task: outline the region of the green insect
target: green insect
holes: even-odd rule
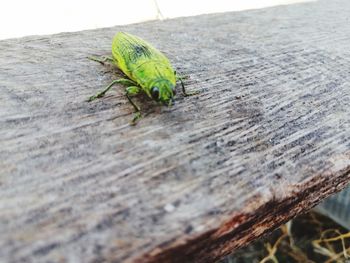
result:
[[[115,84],[120,83],[127,86],[125,94],[131,104],[133,105],[135,112],[132,124],[135,124],[137,120],[141,117],[141,112],[139,107],[132,101],[131,96],[135,95],[141,92],[145,93],[152,99],[160,103],[170,106],[173,102],[176,91],[175,92],[176,81],[180,80],[182,87],[183,94],[186,96],[192,95],[197,93],[186,93],[182,78],[177,75],[166,56],[164,55],[150,44],[140,38],[124,32],[118,32],[113,39],[112,48],[112,53],[113,57],[102,56],[101,58],[89,57],[93,60],[103,64],[108,61],[117,66],[128,78],[123,78],[115,80],[107,86],[104,90],[89,98],[90,101],[103,96]]]

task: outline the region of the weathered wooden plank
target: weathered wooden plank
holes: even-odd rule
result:
[[[350,4],[345,1],[324,1],[259,10],[194,17],[58,35],[7,40],[0,42],[0,136],[1,140],[0,161],[0,258],[6,262],[210,262],[218,259],[316,204],[330,194],[343,188],[350,179],[350,71],[350,31],[348,20]],[[113,34],[121,29],[139,35],[166,52],[179,70],[191,77],[187,82],[188,89],[202,91],[199,96],[184,98],[179,94],[172,108],[157,107],[142,97],[137,101],[148,114],[136,127],[128,126],[132,111],[120,86],[101,100],[89,103],[85,100],[112,80],[118,72],[87,60],[86,56],[94,54],[108,54]]]

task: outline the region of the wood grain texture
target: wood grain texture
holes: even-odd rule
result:
[[[298,214],[312,207],[331,194],[343,188],[350,179],[350,30],[348,18],[350,2],[341,0],[276,7],[259,10],[201,16],[49,36],[37,36],[0,41],[0,146],[0,260],[4,262],[212,262],[269,231]],[[89,103],[85,100],[120,75],[117,70],[86,60],[86,56],[109,54],[113,35],[121,29],[144,38],[166,53],[177,69],[191,78],[187,82],[188,91],[200,90],[201,95],[185,98],[179,93],[174,107],[159,107],[141,96],[136,101],[148,115],[135,127],[128,126],[133,109],[123,94],[123,88],[119,86],[102,99]]]

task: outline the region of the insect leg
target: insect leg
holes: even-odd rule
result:
[[[141,118],[141,114],[140,109],[132,100],[130,96],[132,96],[138,94],[140,92],[140,88],[136,86],[128,86],[130,87],[126,88],[126,92],[125,94],[129,101],[131,103],[135,110],[134,117],[131,122],[130,124],[132,125],[136,125],[138,119],[139,120]]]
[[[88,59],[98,62],[102,64],[103,64],[108,61],[109,62],[114,64],[114,62],[115,62],[113,58],[108,56],[101,56],[99,57],[91,56],[89,57],[88,58]]]
[[[182,91],[185,97],[194,95],[199,94],[199,91],[196,91],[188,93],[186,91],[185,86],[183,82],[183,78],[181,77],[177,77],[180,82],[182,87]]]
[[[126,85],[130,85],[130,84],[134,85],[136,84],[132,81],[128,79],[121,79],[123,78],[115,80],[113,82],[109,84],[106,88],[95,95],[91,96],[88,100],[88,102],[92,101],[96,99],[104,96],[107,91],[111,89],[112,86],[118,83],[120,83]]]
[[[130,86],[126,88],[126,90],[128,94],[128,95],[132,96],[137,95],[140,91],[141,90],[140,87],[136,86]]]
[[[180,75],[176,73],[178,72],[174,71],[175,77],[176,75],[177,80],[182,79],[182,80],[189,79],[189,76],[187,75]]]
[[[181,76],[177,75],[176,71],[173,73],[175,73],[176,79],[180,81],[182,87],[182,91],[185,97],[195,95],[199,93],[197,90],[197,92],[195,91],[196,92],[187,93],[185,87],[184,82],[183,84],[183,79],[187,79],[190,77],[188,76]]]

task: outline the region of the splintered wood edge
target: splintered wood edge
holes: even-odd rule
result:
[[[343,189],[349,183],[350,177],[350,164],[337,172],[328,172],[314,176],[312,179],[297,185],[291,195],[279,200],[276,199],[264,204],[252,213],[244,213],[232,215],[231,219],[221,224],[219,228],[210,230],[190,240],[176,240],[172,242],[168,242],[137,258],[129,261],[138,263],[145,262],[149,263],[158,262],[211,262],[216,261],[227,255],[231,254],[234,250],[246,245],[258,238],[264,236],[299,214],[307,211],[312,208],[325,198],[334,193]],[[258,195],[253,199],[259,199]],[[254,200],[249,202],[253,204]]]

